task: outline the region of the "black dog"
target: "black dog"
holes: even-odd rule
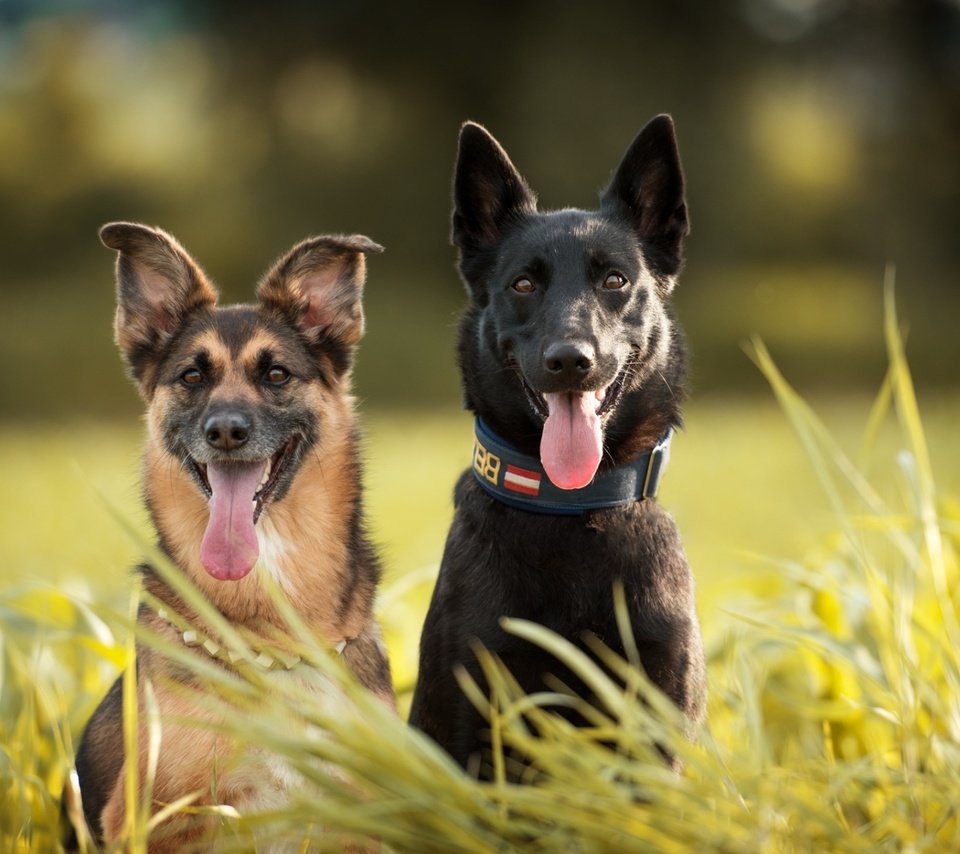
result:
[[[460,324],[459,353],[467,407],[477,415],[473,470],[465,471],[455,490],[456,511],[422,637],[419,674],[410,719],[464,765],[485,745],[483,720],[459,688],[453,671],[461,665],[483,685],[473,647],[478,642],[501,658],[527,692],[544,689],[544,676],[551,673],[585,696],[584,686],[544,651],[501,630],[502,616],[533,619],[586,649],[583,638],[591,633],[617,652],[624,651],[615,618],[613,587],[622,581],[643,665],[649,678],[694,721],[701,717],[704,703],[704,659],[691,576],[674,521],[653,499],[673,427],[679,426],[685,362],[685,344],[666,304],[681,266],[681,244],[688,231],[683,178],[671,118],[658,115],[633,140],[596,212],[568,209],[540,214],[535,197],[496,140],[476,123],[462,127],[454,185],[453,239],[471,302]]]

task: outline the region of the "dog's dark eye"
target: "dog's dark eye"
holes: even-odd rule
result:
[[[523,294],[528,294],[535,291],[536,287],[530,279],[526,277],[520,277],[510,286],[517,292]]]
[[[203,384],[204,380],[203,374],[197,368],[192,368],[185,371],[180,378],[181,382],[189,386],[197,386]]]
[[[267,382],[273,385],[282,385],[288,381],[290,377],[289,371],[283,367],[278,365],[273,365],[266,373],[265,378]]]
[[[627,283],[627,279],[621,274],[615,272],[611,272],[606,277],[603,284],[604,289],[615,290],[623,288]]]

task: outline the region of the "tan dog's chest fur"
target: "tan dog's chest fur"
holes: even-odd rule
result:
[[[362,237],[322,237],[303,242],[281,258],[260,284],[257,305],[216,308],[216,292],[180,245],[162,231],[118,223],[104,228],[103,242],[119,251],[117,341],[147,404],[147,439],[143,467],[144,497],[163,550],[218,611],[245,636],[262,639],[264,648],[283,652],[286,627],[264,580],[281,590],[303,624],[325,646],[343,648],[343,659],[361,683],[391,708],[395,706],[386,653],[372,610],[380,566],[364,532],[356,429],[348,383],[353,349],[362,331],[363,254],[380,248]],[[303,780],[285,761],[259,746],[234,741],[219,724],[225,712],[197,697],[203,680],[148,645],[137,644],[139,784],[142,792],[157,739],[150,725],[144,685],[150,684],[159,717],[159,752],[152,782],[153,812],[190,795],[194,805],[226,804],[243,813],[281,809],[293,791],[303,795]],[[123,838],[126,804],[120,679],[90,720],[76,760],[87,820],[97,838],[107,841]],[[141,606],[139,622],[171,643],[185,644],[187,623],[213,642],[215,637],[152,567],[143,567],[143,589],[166,607]],[[202,844],[214,821],[174,815],[150,838],[150,851],[178,851],[188,844]],[[267,686],[293,680],[311,689],[318,704],[347,705],[336,686],[302,662],[259,674]],[[223,668],[232,665],[195,645],[191,651]]]

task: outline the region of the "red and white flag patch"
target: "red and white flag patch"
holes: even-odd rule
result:
[[[536,496],[540,493],[541,473],[513,466],[508,464],[503,479],[504,488],[527,495]]]

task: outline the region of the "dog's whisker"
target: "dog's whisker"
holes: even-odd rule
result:
[[[673,389],[661,370],[658,370],[657,373],[663,383],[666,387],[672,397],[676,397],[675,396]]]

